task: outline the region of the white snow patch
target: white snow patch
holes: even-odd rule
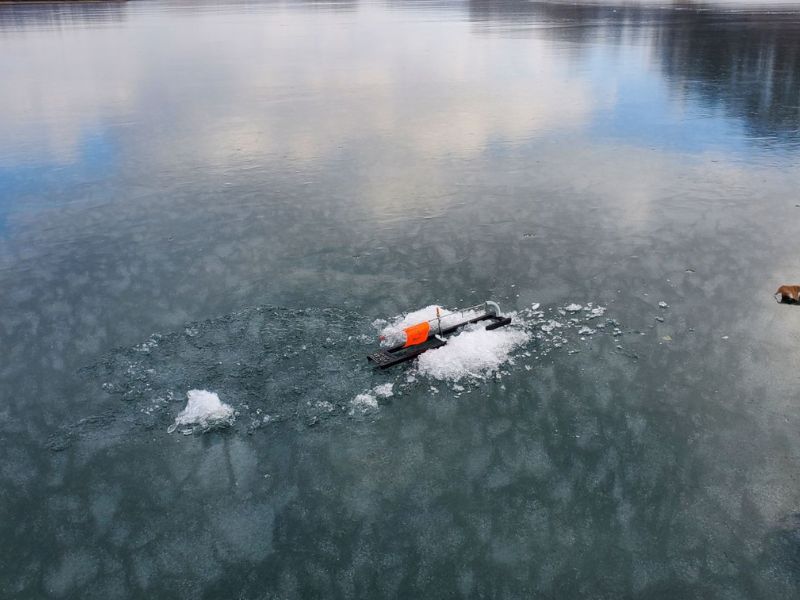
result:
[[[456,381],[466,377],[481,377],[496,372],[501,365],[510,359],[510,355],[515,349],[528,341],[531,337],[527,332],[508,327],[490,331],[478,326],[473,326],[450,338],[445,346],[425,352],[418,358],[418,371],[422,374],[440,380]]]
[[[659,301],[658,304],[659,307],[663,309],[665,309],[669,307],[669,305],[664,301]]]
[[[178,426],[196,426],[203,431],[214,429],[231,425],[235,419],[234,408],[220,401],[219,396],[213,392],[195,389],[187,392],[187,405],[176,418],[173,424],[167,431],[172,434]]]

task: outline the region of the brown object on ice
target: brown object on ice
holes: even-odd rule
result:
[[[800,303],[800,285],[783,285],[778,288],[774,295],[778,302],[791,303]]]

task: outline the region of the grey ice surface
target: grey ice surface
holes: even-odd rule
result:
[[[481,0],[467,2],[231,2],[25,3],[0,7],[0,598],[542,597],[547,598],[793,598],[800,584],[799,308],[775,303],[771,295],[779,284],[800,282],[797,235],[800,176],[800,16],[788,8],[571,5]],[[372,321],[437,302],[453,308],[489,299],[520,312],[540,301],[544,316],[564,323],[521,347],[499,377],[453,384],[407,377],[409,369],[374,373],[363,358],[375,341]],[[232,427],[203,434],[166,433],[192,388],[214,390],[239,413]],[[353,397],[388,382],[397,391],[371,411],[353,411]],[[558,313],[559,307],[591,302],[608,310],[595,320]]]

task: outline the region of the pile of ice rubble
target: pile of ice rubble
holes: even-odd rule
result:
[[[181,432],[188,435],[198,430],[203,432],[226,427],[232,424],[235,419],[235,410],[230,406],[222,402],[217,394],[209,391],[195,389],[187,392],[187,405],[178,415],[168,430],[169,434],[173,432],[179,427],[183,428]]]

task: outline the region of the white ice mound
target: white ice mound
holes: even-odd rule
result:
[[[219,396],[215,393],[204,390],[194,390],[187,391],[188,403],[182,412],[178,414],[173,425],[167,430],[171,433],[179,426],[196,427],[204,431],[227,426],[233,423],[235,419],[234,408],[220,401]]]
[[[425,352],[418,358],[418,371],[422,374],[440,380],[456,381],[468,377],[481,377],[496,372],[502,364],[509,360],[513,351],[530,340],[530,333],[509,327],[488,331],[481,326],[473,326],[450,338],[445,346]]]

